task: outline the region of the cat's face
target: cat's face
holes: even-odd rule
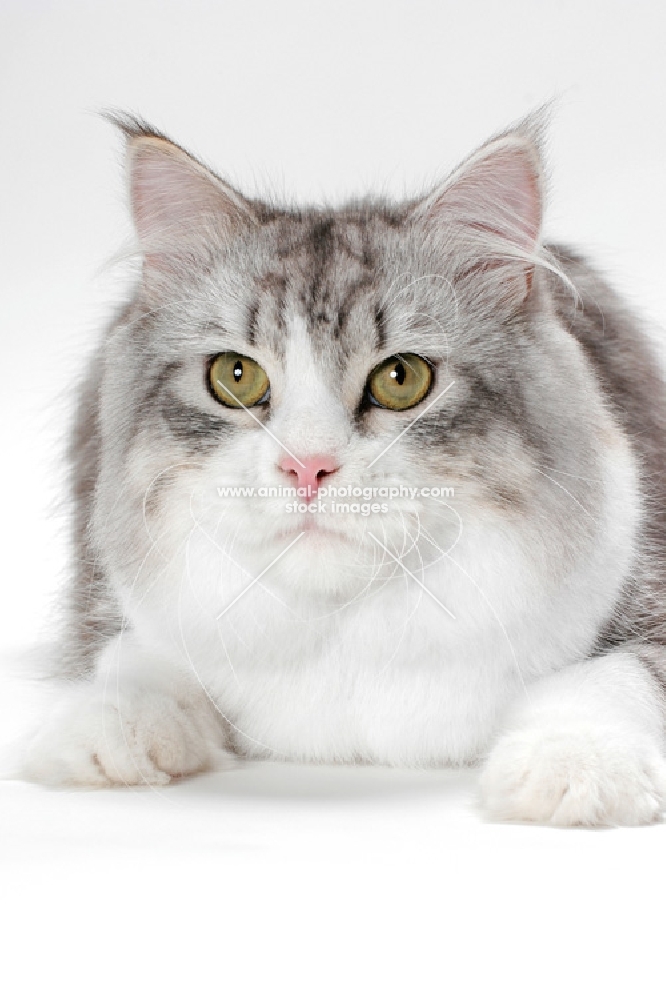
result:
[[[396,569],[395,557],[414,569],[439,559],[457,543],[465,519],[506,522],[522,517],[536,488],[534,467],[549,454],[549,440],[529,416],[540,347],[534,335],[539,291],[533,265],[540,224],[540,174],[533,143],[514,133],[487,145],[430,198],[394,209],[368,203],[336,211],[283,212],[247,202],[177,148],[159,138],[134,131],[131,142],[131,183],[135,221],[144,256],[142,289],[108,351],[105,393],[109,480],[124,480],[128,497],[111,511],[111,483],[107,519],[117,530],[119,517],[128,579],[152,546],[167,563],[197,533],[217,560],[227,555],[254,569],[276,558],[286,584],[300,590],[350,595]],[[229,488],[254,491],[254,496],[229,496]],[[307,495],[284,495],[295,487]]]

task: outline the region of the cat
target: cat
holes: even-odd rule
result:
[[[126,138],[131,209],[142,265],[136,287],[94,353],[81,390],[71,444],[74,574],[63,656],[69,689],[26,749],[25,775],[46,784],[161,784],[242,758],[416,766],[480,765],[480,802],[491,819],[571,826],[636,825],[658,820],[666,798],[664,739],[666,679],[666,397],[659,365],[639,322],[578,253],[541,240],[544,197],[542,121],[536,114],[488,140],[429,195],[398,204],[366,198],[340,207],[283,208],[243,196],[177,144],[138,118],[115,117]]]

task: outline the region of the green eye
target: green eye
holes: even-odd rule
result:
[[[209,383],[211,391],[218,400],[225,405],[237,408],[253,406],[268,399],[270,384],[267,374],[253,359],[235,352],[224,352],[214,358],[209,369]]]
[[[375,368],[369,377],[367,385],[372,402],[382,407],[397,410],[405,410],[418,404],[427,395],[432,383],[432,369],[424,359],[414,353],[407,353],[390,357]]]

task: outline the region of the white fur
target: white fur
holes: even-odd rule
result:
[[[281,760],[350,761],[361,759],[400,766],[473,762],[484,756],[500,734],[482,775],[483,800],[490,815],[502,819],[571,824],[643,823],[658,816],[666,787],[658,698],[646,673],[626,652],[578,664],[613,606],[627,568],[640,515],[633,462],[622,434],[607,434],[603,515],[593,547],[563,587],[547,587],[534,561],[524,529],[490,513],[452,533],[453,547],[432,549],[429,567],[420,567],[415,548],[393,522],[383,535],[390,548],[422,577],[425,591],[360,535],[358,523],[340,522],[349,539],[309,533],[226,613],[225,609],[298,531],[279,508],[254,528],[254,549],[216,542],[220,511],[209,505],[185,508],[177,495],[160,535],[146,553],[146,578],[123,590],[125,611],[132,628],[107,646],[94,678],[58,711],[30,747],[27,775],[49,783],[108,784],[158,783],[223,762],[224,727],[244,754]],[[306,407],[285,417],[284,428],[302,427],[305,437],[290,436],[288,446],[325,450],[347,433],[342,412],[330,402],[319,415]],[[199,498],[224,475],[215,458],[201,473],[187,473],[186,488]],[[243,460],[275,469],[279,445],[259,434],[256,452]],[[294,372],[322,396],[299,337]],[[232,526],[252,530],[240,508]],[[383,524],[370,525],[382,538]]]
[[[621,651],[572,667],[535,685],[507,722],[507,731],[493,749],[483,771],[481,781],[482,799],[490,815],[499,820],[530,821],[564,826],[635,825],[655,821],[666,804],[666,779],[660,697],[644,668],[626,651]]]
[[[176,672],[167,670],[132,639],[124,643],[121,639],[110,642],[105,650],[95,677],[64,698],[30,745],[24,765],[25,777],[49,785],[69,784],[99,786],[115,784],[166,784],[173,778],[191,774],[224,763],[223,738],[219,717],[201,689],[181,682]]]
[[[627,441],[601,406],[597,406],[604,497],[592,544],[578,554],[565,579],[542,571],[541,560],[557,560],[547,535],[497,509],[474,509],[475,498],[460,501],[475,515],[462,519],[455,503],[416,509],[407,502],[386,519],[332,518],[322,522],[338,535],[309,531],[239,598],[244,590],[307,524],[284,512],[284,501],[267,501],[259,515],[241,503],[215,506],[216,487],[226,482],[279,482],[280,445],[266,434],[243,435],[198,470],[185,466],[167,495],[158,523],[148,524],[143,558],[133,581],[115,580],[129,627],[104,650],[95,676],[61,707],[29,748],[28,776],[52,783],[161,783],[223,761],[224,733],[246,755],[284,760],[351,761],[360,759],[394,765],[434,765],[479,761],[494,744],[482,778],[483,800],[491,816],[563,824],[641,823],[657,817],[666,787],[658,699],[648,676],[626,652],[582,663],[613,608],[629,568],[640,514],[634,464]],[[287,448],[303,452],[345,451],[345,473],[353,482],[406,482],[413,467],[397,445],[391,452],[390,477],[378,465],[366,474],[378,441],[352,443],[347,414],[318,377],[302,324],[291,320],[291,385],[276,389],[274,432]],[[423,582],[423,590],[371,541],[370,530]],[[137,460],[133,473],[149,487],[156,472]]]

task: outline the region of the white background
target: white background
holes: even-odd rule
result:
[[[307,200],[335,200],[373,188],[398,196],[424,189],[491,134],[546,100],[557,97],[550,142],[551,197],[545,233],[587,249],[660,336],[666,324],[666,79],[664,6],[658,2],[473,0],[426,2],[284,2],[0,0],[0,263],[2,507],[1,643],[7,668],[0,693],[1,743],[8,744],[33,722],[38,694],[23,678],[35,656],[27,647],[52,639],[65,562],[61,456],[73,385],[83,360],[122,289],[123,277],[109,262],[129,236],[119,136],[96,113],[112,107],[139,112],[247,191]],[[588,833],[485,824],[474,805],[474,774],[265,766],[246,768],[156,792],[53,793],[12,781],[0,785],[0,915],[6,926],[1,942],[0,985],[4,996],[381,997],[422,997],[638,995],[660,987],[666,829]]]

